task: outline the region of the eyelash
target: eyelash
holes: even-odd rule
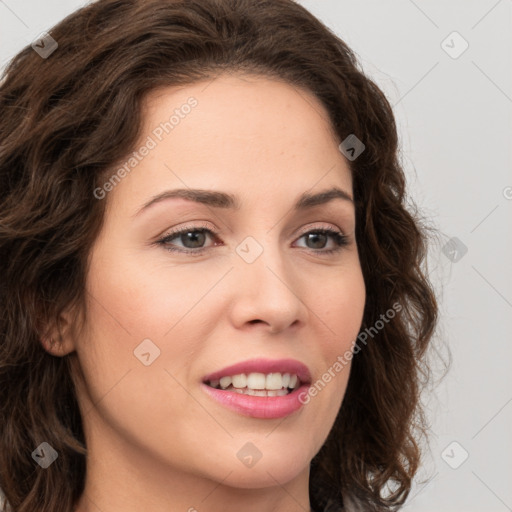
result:
[[[159,245],[164,246],[170,253],[178,253],[195,255],[199,255],[212,247],[206,247],[195,249],[179,249],[171,247],[165,247],[170,241],[185,233],[194,232],[199,232],[206,233],[215,239],[217,234],[206,226],[192,226],[179,229],[168,233],[155,242]],[[332,237],[336,243],[337,247],[333,249],[322,250],[308,249],[315,253],[319,253],[325,255],[329,255],[340,252],[349,242],[348,236],[344,235],[338,231],[330,228],[316,228],[308,231],[302,234],[299,239],[311,233],[328,235]]]

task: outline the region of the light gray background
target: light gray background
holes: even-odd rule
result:
[[[453,357],[449,374],[424,399],[432,426],[430,445],[411,496],[404,510],[419,512],[499,512],[512,511],[512,235],[512,174],[511,170],[512,100],[512,4],[511,0],[433,0],[429,1],[395,0],[300,0],[302,4],[321,19],[357,53],[365,71],[384,90],[394,108],[399,129],[411,197],[440,231],[443,237],[432,247],[430,257],[431,277],[438,290],[441,308],[441,322],[436,339],[443,354],[447,345]],[[0,64],[1,68],[20,49],[65,16],[86,3],[75,0],[0,0]],[[469,250],[458,262],[452,262],[441,250],[451,237],[457,237]],[[455,30],[470,44],[458,58],[452,58],[445,50],[458,54],[464,43],[453,36],[442,42]],[[465,452],[470,456],[456,469],[450,468],[460,463]]]

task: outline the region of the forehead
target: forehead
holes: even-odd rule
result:
[[[235,135],[239,138],[251,136],[261,138],[276,135],[280,138],[301,139],[305,143],[308,139],[315,143],[317,138],[330,138],[335,144],[338,138],[334,131],[327,111],[321,102],[313,93],[277,78],[247,73],[230,73],[219,75],[213,78],[181,86],[161,87],[148,93],[143,101],[144,129],[145,133],[166,122],[175,114],[172,130],[179,132],[178,127],[184,119],[188,119],[186,124],[200,130],[196,134],[222,135],[220,134]],[[195,106],[190,110],[186,104],[193,102]]]
[[[239,196],[282,196],[283,190],[287,190],[291,199],[315,187],[314,192],[338,185],[350,193],[352,183],[350,170],[338,147],[338,141],[330,123],[327,112],[321,103],[313,94],[276,79],[250,75],[222,75],[214,79],[176,87],[162,87],[148,94],[142,105],[143,122],[139,146],[151,142],[151,149],[121,186],[139,205],[166,188],[194,188],[230,191]]]

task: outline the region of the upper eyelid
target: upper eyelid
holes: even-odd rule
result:
[[[185,232],[190,231],[208,231],[213,235],[218,236],[217,230],[208,225],[204,224],[192,225],[188,226],[186,225],[182,227],[174,229],[163,234],[158,238],[165,238]],[[317,229],[319,230],[324,229],[329,229],[335,231],[339,231],[342,235],[346,235],[345,231],[338,227],[324,221],[321,226],[307,225],[299,230],[300,236],[302,236],[310,231]]]
[[[152,243],[159,246],[170,252],[178,254],[193,256],[200,256],[220,245],[214,239],[218,237],[218,233],[203,224],[202,226],[186,226],[179,228],[172,232],[164,235]],[[329,257],[340,254],[346,247],[351,245],[353,241],[352,235],[345,233],[340,227],[326,226],[305,226],[301,232],[294,237],[293,243],[301,239],[310,232],[321,231],[330,232],[326,235],[331,239],[335,239],[335,247],[330,249],[309,249],[309,251],[319,256]],[[169,241],[177,237],[184,232],[189,232],[191,231],[207,231],[210,236],[213,240],[213,245],[204,247],[194,248],[180,248],[179,245],[172,248]],[[165,244],[169,244],[168,248]]]
[[[220,236],[212,229],[209,226],[203,225],[197,225],[185,226],[164,234],[157,239],[156,243],[164,244],[166,240],[175,238],[181,234],[192,231],[206,231],[211,238]],[[309,225],[304,227],[294,239],[294,241],[299,239],[310,232],[325,230],[334,232],[329,236],[334,236],[337,234],[346,239],[350,237],[343,230],[337,227],[333,227],[332,225],[313,226]],[[193,249],[184,249],[184,251],[197,252],[208,249],[210,247],[203,247],[205,248],[200,248],[196,251]]]

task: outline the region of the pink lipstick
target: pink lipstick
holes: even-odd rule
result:
[[[203,390],[213,399],[222,405],[240,414],[254,418],[273,419],[287,416],[300,409],[303,405],[299,398],[303,392],[308,390],[311,380],[311,375],[307,366],[297,360],[289,359],[272,360],[268,359],[253,359],[229,366],[205,376],[202,383]]]

